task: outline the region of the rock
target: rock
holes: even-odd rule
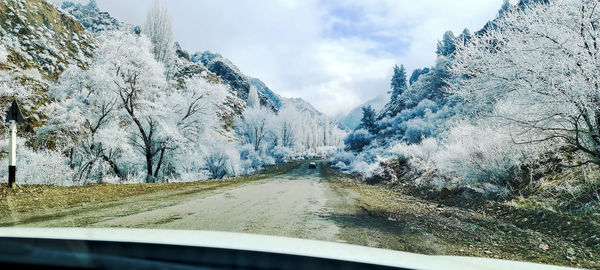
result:
[[[540,245],[539,243],[539,248],[545,251],[547,251],[549,249],[549,245],[545,244],[546,243],[541,243]]]
[[[568,247],[570,248],[567,248],[566,253],[570,256],[571,256],[575,255],[575,251],[572,247]]]

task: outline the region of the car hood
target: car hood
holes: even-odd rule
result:
[[[330,242],[271,236],[226,232],[175,230],[141,229],[64,228],[0,228],[0,237],[13,238],[57,239],[139,243],[189,246],[251,251],[304,256],[355,262],[412,269],[574,269],[571,268],[504,260],[453,256],[435,256],[396,251]]]

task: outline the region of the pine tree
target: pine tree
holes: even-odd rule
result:
[[[87,8],[92,9],[98,9],[97,6],[96,0],[90,0],[87,5]]]
[[[359,129],[363,128],[370,132],[369,133],[373,134],[377,133],[376,113],[374,109],[373,109],[371,105],[362,108],[363,115]]]
[[[448,31],[444,33],[442,41],[438,42],[436,51],[437,55],[442,56],[448,56],[454,53],[456,49],[456,42],[457,38],[456,37],[452,31]]]
[[[399,68],[396,64],[394,67],[394,74],[391,81],[391,91],[392,95],[391,97],[392,101],[396,101],[399,96],[407,89],[407,76],[406,71],[404,66],[402,64]]]
[[[504,1],[499,11],[499,16],[502,17],[505,13],[506,12],[510,9],[511,5],[509,0],[504,0]]]

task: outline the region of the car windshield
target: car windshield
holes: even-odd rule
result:
[[[100,0],[1,0],[0,5],[0,115],[4,121],[0,128],[0,226],[46,228],[116,228],[155,229],[159,236],[165,229],[227,232],[315,240],[421,254],[487,258],[585,268],[600,268],[600,6],[593,0],[470,0],[459,1],[311,0],[236,1]]]

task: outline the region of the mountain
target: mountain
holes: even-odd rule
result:
[[[271,101],[274,107],[278,110],[281,108],[282,104],[282,97],[281,97],[269,89],[264,82],[263,83],[260,79],[254,78],[250,78],[250,84],[255,87],[257,88],[259,94],[260,94],[264,95],[267,99]]]
[[[375,111],[379,111],[383,109],[389,100],[389,95],[380,95],[375,98],[368,101],[358,106],[353,109],[339,121],[346,128],[352,130],[356,129],[360,123],[362,116],[362,108],[370,105]]]
[[[313,117],[319,117],[323,115],[321,112],[316,109],[308,102],[301,98],[282,98],[282,102],[283,106],[286,106],[293,107],[298,111],[303,113],[307,113]]]
[[[191,62],[201,63],[209,70],[221,78],[225,83],[229,84],[240,99],[247,100],[250,87],[256,87],[261,105],[274,111],[278,111],[284,106],[290,106],[295,108],[301,112],[306,112],[313,116],[320,116],[323,114],[317,110],[308,102],[300,98],[288,98],[282,97],[274,92],[263,82],[259,79],[250,77],[241,72],[239,68],[228,59],[216,53],[207,51],[202,53],[195,53],[191,58]]]
[[[9,54],[7,62],[2,69],[13,72],[23,72],[32,74],[33,70],[38,71],[40,76],[30,76],[39,81],[48,80],[56,80],[62,71],[72,64],[84,66],[91,55],[94,47],[92,38],[85,30],[73,17],[56,9],[50,4],[42,0],[19,1],[15,0],[2,0],[0,4],[0,26],[1,42],[7,49]]]
[[[191,57],[191,61],[195,63],[200,63],[206,67],[210,71],[214,73],[222,79],[225,83],[229,84],[238,97],[243,100],[248,100],[248,96],[251,86],[257,86],[260,103],[261,105],[274,111],[278,111],[280,104],[278,97],[265,86],[260,80],[254,79],[254,84],[252,83],[252,79],[241,72],[237,66],[232,63],[229,59],[223,57],[219,54],[208,51],[201,53],[197,52]]]
[[[84,27],[92,32],[97,33],[102,31],[115,30],[123,29],[127,25],[120,22],[115,18],[111,16],[108,12],[101,11],[97,6],[95,0],[91,0],[88,4],[84,5],[77,3],[68,2],[68,1],[62,3],[61,9],[67,12],[77,19]]]

